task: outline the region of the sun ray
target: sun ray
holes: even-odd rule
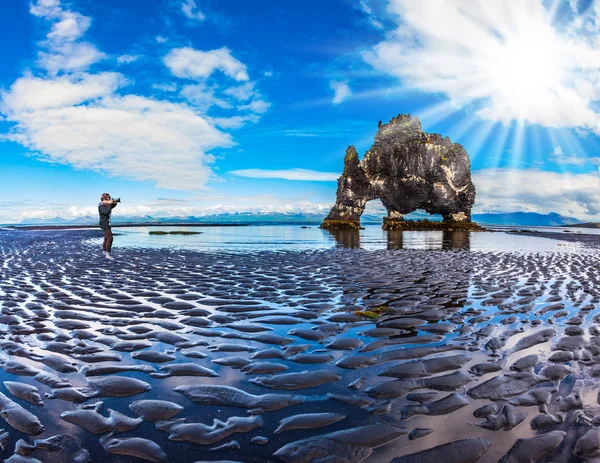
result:
[[[562,154],[554,161],[558,169],[562,172],[571,172],[573,168],[582,169],[588,171],[592,166],[588,161],[588,154],[586,150],[582,145],[577,137],[571,131],[561,130],[548,130],[547,132],[552,144],[553,150],[559,146]],[[550,153],[546,154],[546,160],[547,160]],[[562,163],[560,161],[562,157]]]
[[[559,11],[559,7],[561,2],[561,0],[554,0],[547,12],[547,19],[548,23],[553,24],[556,22],[557,18],[557,16],[556,16]]]
[[[485,155],[481,153],[482,148],[491,136],[492,132],[499,124],[488,121],[480,121],[478,129],[470,133],[463,144],[467,150],[472,161],[477,159],[479,156],[485,157]]]
[[[522,165],[527,163],[523,161],[526,154],[525,152],[525,134],[526,128],[525,124],[517,122],[515,124],[514,133],[511,141],[510,158],[513,164]]]
[[[461,108],[459,108],[449,100],[446,100],[418,109],[415,113],[419,118],[423,124],[432,127],[438,124],[452,115],[461,111]]]
[[[563,142],[557,133],[553,130],[548,130],[547,133],[552,145],[553,151],[556,147],[560,147],[561,151],[565,151]],[[557,169],[562,173],[565,173],[566,169],[566,164],[560,162],[556,162]],[[549,152],[547,156],[551,156]]]
[[[478,118],[471,114],[469,114],[464,117],[457,119],[457,123],[450,128],[449,131],[450,137],[453,142],[462,144],[463,138],[468,134],[472,133],[475,126],[480,122],[481,122]]]
[[[513,127],[505,124],[501,124],[497,133],[493,138],[493,143],[491,143],[491,149],[486,157],[489,162],[487,167],[494,168],[498,168],[505,159],[503,155],[508,138],[511,131]]]
[[[562,130],[558,133],[561,139],[566,145],[570,153],[583,158],[587,161],[588,153],[581,143],[579,138],[575,135],[573,131],[567,130]]]
[[[527,131],[527,138],[528,144],[532,147],[527,152],[528,157],[532,168],[538,168],[545,163],[547,156],[542,154],[544,151],[544,143],[547,130],[540,126],[534,125],[532,126],[528,126]]]

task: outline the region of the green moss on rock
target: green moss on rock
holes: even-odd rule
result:
[[[386,230],[398,230],[402,231],[413,230],[434,230],[457,231],[486,231],[483,227],[473,222],[463,222],[449,221],[435,222],[427,220],[409,221],[384,218],[383,229]]]
[[[365,310],[359,310],[355,311],[355,315],[358,316],[374,320],[391,311],[387,305],[381,305],[371,309]]]
[[[337,220],[325,219],[320,226],[320,228],[330,230],[337,230],[352,229],[359,230],[364,228],[360,224],[360,220]]]

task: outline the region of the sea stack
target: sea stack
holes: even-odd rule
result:
[[[380,122],[374,142],[361,161],[354,146],[348,146],[344,161],[344,170],[338,180],[336,202],[320,227],[329,229],[360,228],[360,218],[368,201],[379,198],[387,211],[387,215],[384,219],[383,229],[432,229],[481,230],[479,226],[471,222],[471,209],[475,200],[475,187],[471,180],[469,156],[462,146],[441,135],[423,132],[419,119],[408,114],[400,114],[385,125]],[[405,221],[404,215],[417,210],[423,210],[430,214],[441,214],[444,222],[417,221]]]

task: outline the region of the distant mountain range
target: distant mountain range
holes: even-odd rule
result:
[[[137,216],[123,216],[115,215],[112,220],[113,225],[126,224],[159,224],[212,223],[275,224],[320,224],[326,214],[318,213],[263,213],[241,212],[239,213],[229,213],[200,216],[170,217]],[[563,226],[583,224],[583,221],[555,213],[543,214],[527,212],[473,214],[473,221],[483,225],[528,226]],[[44,219],[29,219],[23,221],[16,225],[83,225],[98,226],[98,218],[93,216],[85,216],[72,219],[67,219],[59,217]],[[360,221],[365,224],[382,222],[382,215],[378,214],[364,213]],[[440,217],[431,217],[424,213],[416,212],[407,217],[413,219],[419,219],[440,220]]]
[[[473,214],[473,221],[483,225],[495,225],[518,226],[568,226],[582,223],[582,221],[575,218],[563,216],[557,213],[542,214],[529,212],[514,212],[512,213],[480,214]]]
[[[241,212],[239,213],[227,213],[199,216],[175,216],[171,217],[133,216],[114,215],[111,219],[112,225],[127,224],[144,224],[157,223],[161,224],[210,223],[249,223],[262,224],[266,223],[307,224],[319,224],[326,214],[314,213],[263,213]],[[98,226],[98,217],[85,216],[72,219],[66,219],[59,217],[44,219],[30,219],[24,220],[17,225],[83,225]],[[364,220],[366,224],[374,221],[381,222],[382,218],[378,216],[364,214]]]

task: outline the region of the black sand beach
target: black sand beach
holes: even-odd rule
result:
[[[329,250],[231,253],[157,249],[117,249],[113,262],[102,258],[95,231],[0,231],[0,417],[6,421],[0,439],[6,461],[51,462],[194,462],[215,461],[304,463],[309,462],[580,462],[600,456],[600,412],[597,377],[600,373],[600,275],[597,265],[598,238],[586,238],[582,252],[577,252],[493,252],[470,252],[463,233],[442,250],[364,250],[341,247]],[[354,235],[338,237],[341,245],[356,243]],[[562,234],[554,239],[576,240],[582,237]],[[399,247],[397,234],[390,236],[391,248]]]

